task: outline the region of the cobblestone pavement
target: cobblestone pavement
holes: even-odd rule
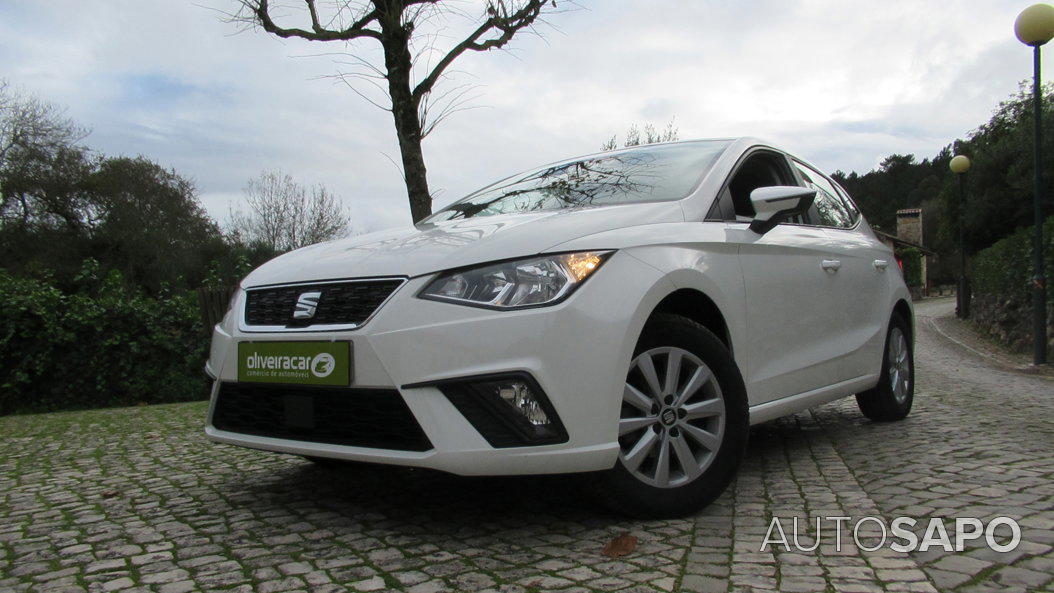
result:
[[[7,591],[320,591],[719,591],[1050,591],[1054,585],[1054,380],[1005,370],[933,331],[948,320],[949,300],[918,306],[918,384],[915,410],[907,420],[890,424],[868,423],[849,399],[755,428],[741,475],[728,493],[697,517],[667,521],[631,521],[599,511],[568,478],[465,479],[430,472],[378,467],[324,468],[299,459],[208,443],[201,435],[204,403],[0,418],[0,590]],[[996,553],[970,541],[962,553],[938,548],[907,554],[881,548],[870,552],[852,545],[851,524],[863,516],[916,518],[920,535],[930,517],[976,517],[986,520],[1002,514],[1020,521],[1022,542],[1012,553]],[[824,521],[816,550],[760,549],[773,516],[785,526],[798,516],[802,546],[814,543],[816,517],[851,516],[839,548]],[[606,542],[625,531],[638,537],[637,550],[617,560],[600,554]],[[880,534],[867,522],[872,538],[860,542],[869,548]]]

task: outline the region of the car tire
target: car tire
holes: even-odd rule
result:
[[[679,315],[657,314],[647,323],[637,344],[624,389],[618,430],[620,453],[614,468],[603,473],[602,479],[593,481],[593,489],[602,502],[617,512],[641,518],[668,518],[684,516],[700,510],[721,495],[733,478],[744,455],[749,431],[749,413],[744,383],[730,351],[716,335],[702,325]],[[675,368],[672,358],[678,358],[676,374],[669,371]]]
[[[910,327],[907,321],[899,314],[894,314],[891,319],[885,342],[880,379],[877,387],[856,395],[859,409],[870,420],[884,422],[901,420],[909,414],[913,403],[914,389],[914,361]]]

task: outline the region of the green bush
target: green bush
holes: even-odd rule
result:
[[[899,255],[903,264],[903,271],[906,284],[910,287],[917,287],[923,285],[922,268],[922,254],[918,249],[912,248],[907,248],[899,251]]]
[[[97,278],[98,263],[89,262],[75,281],[76,292],[64,293],[47,281],[14,277],[0,269],[0,414],[179,401],[203,398],[206,394],[202,367],[208,351],[194,294],[190,293],[163,293],[154,299],[125,286],[120,274],[113,272],[103,278]]]
[[[1033,228],[1029,227],[1019,230],[978,253],[973,259],[972,287],[975,294],[996,295],[1022,300],[1031,298],[1033,269],[1032,258]],[[1054,301],[1054,291],[1049,286],[1054,276],[1054,217],[1048,217],[1044,224],[1044,247],[1045,275],[1048,281],[1047,299]]]

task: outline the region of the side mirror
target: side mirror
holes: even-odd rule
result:
[[[754,189],[749,196],[756,214],[749,227],[753,231],[758,234],[765,234],[779,223],[793,216],[805,214],[812,205],[816,195],[816,190],[795,186],[771,186]]]

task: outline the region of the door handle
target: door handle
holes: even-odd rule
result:
[[[885,271],[890,263],[887,260],[877,259],[873,262],[874,267],[879,271]]]
[[[841,262],[838,260],[828,260],[824,259],[826,260],[822,260],[821,267],[826,271],[837,272],[841,266]]]

